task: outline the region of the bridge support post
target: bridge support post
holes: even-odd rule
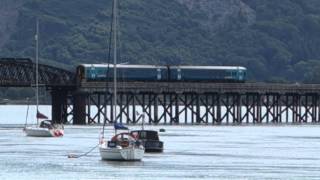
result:
[[[53,90],[52,92],[51,90],[52,102],[52,119],[53,123],[57,123],[59,124],[66,123],[67,121],[67,111],[68,107],[67,100],[67,93],[66,91],[58,90]]]
[[[85,125],[86,123],[86,100],[87,96],[84,94],[74,94],[73,98],[74,100],[73,104],[74,108],[73,115],[74,116],[73,123],[75,125]]]

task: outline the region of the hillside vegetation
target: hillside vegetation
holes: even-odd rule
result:
[[[181,64],[204,65],[240,65],[248,68],[250,81],[320,83],[320,0],[183,0],[120,0],[120,62],[129,62],[133,64]],[[56,0],[24,0],[4,0],[1,11],[10,10],[11,15],[3,15],[0,30],[0,53],[2,57],[34,57],[34,39],[36,18],[40,18],[41,61],[63,67],[73,67],[80,63],[106,63],[110,28],[111,0],[70,0],[66,1]]]

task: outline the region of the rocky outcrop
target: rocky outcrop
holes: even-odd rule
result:
[[[18,16],[19,12],[19,8],[23,5],[25,1],[23,0],[1,0],[0,3],[0,48],[2,48],[4,44],[8,41],[12,33],[15,31],[16,27],[16,23]]]
[[[256,20],[256,12],[241,0],[175,0],[186,6],[191,10],[200,10],[206,13],[207,17],[201,21],[202,23],[208,26],[214,30],[230,28],[236,24],[237,26],[246,27],[252,25]]]

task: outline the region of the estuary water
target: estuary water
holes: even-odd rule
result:
[[[40,138],[26,137],[21,128],[16,125],[1,124],[1,120],[9,114],[15,124],[24,124],[25,111],[11,115],[9,108],[6,113],[0,112],[0,179],[133,179],[236,179],[320,179],[320,126],[299,126],[286,125],[278,126],[149,126],[145,128],[156,130],[164,128],[166,132],[160,132],[160,138],[164,143],[165,149],[163,153],[146,154],[142,162],[110,162],[100,160],[98,149],[93,150],[89,155],[75,159],[68,158],[69,153],[79,155],[88,151],[97,144],[101,126],[65,126],[65,136],[61,138]],[[106,127],[106,138],[111,137],[113,133],[112,127]],[[140,128],[137,126],[130,126],[131,130]]]

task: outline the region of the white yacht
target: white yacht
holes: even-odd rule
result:
[[[38,50],[39,22],[37,19],[36,28],[36,34],[35,38],[36,42],[36,109],[37,113],[36,116],[37,122],[36,126],[27,126],[28,113],[29,109],[29,105],[28,103],[28,107],[26,119],[25,126],[23,129],[27,136],[38,137],[59,137],[64,135],[64,133],[63,126],[57,125],[52,124],[52,121],[43,119],[47,119],[47,116],[39,112],[39,76],[38,63],[39,65]]]
[[[144,154],[144,148],[140,142],[128,132],[129,133],[123,133],[117,134],[117,129],[122,129],[127,130],[128,128],[116,123],[117,119],[117,114],[116,110],[117,104],[117,4],[117,0],[113,0],[113,56],[114,64],[113,62],[114,68],[113,74],[114,80],[113,78],[114,88],[113,93],[114,103],[112,107],[113,111],[115,133],[114,137],[112,137],[110,141],[106,142],[104,139],[104,132],[105,124],[103,127],[102,137],[99,143],[99,147],[100,155],[102,160],[106,160],[129,161],[139,161],[143,158]],[[106,119],[105,122],[106,124]]]
[[[139,161],[143,158],[144,154],[144,148],[141,143],[141,142],[137,141],[131,134],[127,133],[119,133],[112,137],[110,141],[106,142],[107,141],[102,141],[99,148],[100,150],[100,155],[102,159],[103,160],[124,161]]]

